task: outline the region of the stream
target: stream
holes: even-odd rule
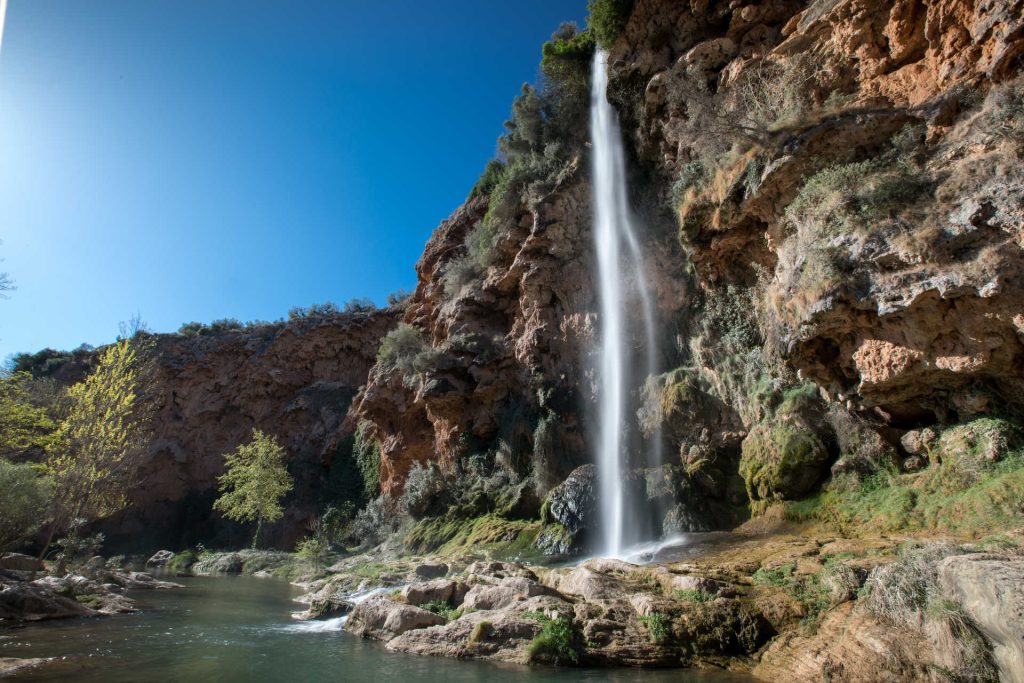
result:
[[[301,591],[281,580],[231,576],[176,579],[188,586],[183,590],[130,592],[140,613],[96,619],[83,619],[31,624],[0,631],[0,657],[54,657],[56,661],[14,677],[26,681],[75,681],[81,683],[115,683],[131,681],[354,681],[367,682],[382,681],[463,683],[468,682],[504,683],[515,681],[568,681],[668,683],[737,683],[751,681],[750,677],[676,670],[566,669],[504,665],[391,653],[378,644],[340,632],[340,620],[295,622],[288,615],[302,608],[292,600]]]

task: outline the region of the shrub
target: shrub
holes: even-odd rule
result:
[[[187,337],[193,337],[203,333],[207,328],[203,323],[192,321],[194,322],[184,323],[179,327],[177,334]]]
[[[381,542],[391,533],[397,530],[400,519],[396,512],[394,502],[386,496],[381,495],[369,503],[355,515],[352,526],[352,536],[364,547],[375,545]]]
[[[353,444],[353,454],[362,478],[364,493],[367,499],[374,499],[380,492],[380,451],[378,443],[367,435],[371,424],[366,421],[361,421],[355,432]]]
[[[475,624],[468,638],[468,644],[475,644],[488,638],[492,630],[492,625],[490,621],[483,620]]]
[[[505,164],[497,159],[491,159],[487,164],[482,174],[473,187],[468,197],[469,200],[482,196],[490,196],[495,187],[501,180],[505,174],[506,170]]]
[[[677,590],[673,593],[677,599],[687,602],[703,603],[712,601],[716,597],[712,594],[702,590],[694,589],[689,590]]]
[[[386,299],[388,306],[397,306],[405,304],[412,296],[412,293],[404,289],[400,289],[396,291],[388,294]]]
[[[319,571],[323,566],[329,554],[329,545],[326,539],[322,535],[315,534],[299,541],[296,547],[297,555],[309,564],[315,571]]]
[[[992,657],[991,646],[958,604],[946,600],[939,586],[938,575],[938,564],[947,557],[964,553],[965,549],[949,543],[938,543],[921,546],[903,547],[899,561],[873,569],[863,588],[865,607],[884,623],[901,628],[913,629],[924,633],[948,668],[947,675],[953,680],[990,681],[994,683],[1000,679]]]
[[[431,507],[437,497],[445,488],[445,479],[436,463],[431,462],[425,467],[419,463],[414,464],[406,479],[404,493],[402,497],[402,505],[406,512],[416,519],[423,517]]]
[[[1024,141],[1024,81],[1018,79],[1014,82],[1008,83],[991,89],[984,103],[985,111],[987,115],[985,125],[992,136],[999,140],[1009,140]]]
[[[588,0],[588,27],[593,31],[597,44],[609,49],[625,27],[634,5],[633,0]]]
[[[407,384],[412,382],[416,376],[425,372],[437,365],[440,357],[440,352],[432,348],[424,339],[420,330],[412,325],[402,322],[385,336],[378,351],[377,362],[384,368],[397,370],[402,373]]]
[[[539,611],[524,612],[525,617],[533,619],[541,625],[541,629],[528,646],[527,653],[529,661],[547,660],[556,665],[563,663],[577,664],[579,660],[579,654],[575,646],[572,623],[570,619],[563,617],[552,618]]]
[[[461,611],[457,608],[449,601],[436,600],[420,605],[421,608],[443,617],[449,621],[457,619],[461,616]]]
[[[347,314],[352,314],[363,315],[371,313],[377,309],[376,305],[368,298],[353,298],[346,302],[343,307],[343,312]],[[321,313],[321,315],[328,315],[336,310],[336,306],[334,310],[326,313]]]
[[[243,329],[245,326],[241,321],[231,318],[225,318],[212,321],[207,328],[211,334],[219,334]]]
[[[0,457],[0,519],[0,551],[15,547],[33,535],[40,527],[45,519],[51,492],[48,480],[40,474],[34,466],[27,464],[16,464]]]
[[[652,612],[650,615],[638,617],[638,620],[643,623],[649,634],[652,642],[656,644],[663,644],[668,640],[671,634],[671,620],[667,615],[659,612]]]

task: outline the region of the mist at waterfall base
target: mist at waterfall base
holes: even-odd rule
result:
[[[654,307],[645,273],[644,259],[628,200],[623,141],[617,113],[608,100],[607,52],[597,49],[593,62],[591,99],[592,185],[594,201],[594,229],[600,311],[596,374],[597,381],[596,460],[598,484],[598,509],[600,521],[600,552],[607,557],[624,557],[626,550],[660,532],[651,516],[658,515],[629,482],[633,467],[662,468],[661,435],[653,434],[645,442],[638,437],[635,407],[638,388],[645,379],[658,373],[657,332]]]

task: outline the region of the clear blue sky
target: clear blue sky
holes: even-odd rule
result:
[[[278,319],[294,306],[366,296],[382,304],[388,292],[415,286],[414,264],[434,227],[459,205],[495,149],[495,141],[522,82],[536,79],[541,46],[562,20],[584,20],[586,0],[389,0],[9,0],[0,61],[0,267],[19,287],[0,306],[0,360],[14,352],[111,342],[120,322],[138,312],[155,331],[175,331],[185,321]]]

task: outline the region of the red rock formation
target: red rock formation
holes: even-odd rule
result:
[[[187,337],[160,334],[155,350],[159,365],[151,392],[157,404],[151,448],[141,473],[139,485],[130,492],[131,504],[127,511],[102,525],[115,542],[145,536],[178,547],[201,539],[209,543],[219,522],[209,511],[219,474],[223,472],[223,455],[249,439],[253,427],[277,436],[292,461],[289,468],[295,478],[295,490],[288,500],[285,519],[276,526],[276,540],[286,545],[302,532],[302,522],[318,510],[317,494],[323,489],[327,468],[341,440],[352,433],[352,426],[344,421],[352,400],[367,378],[383,335],[395,325],[402,311],[392,308],[363,316],[343,314],[254,327],[236,331]]]

